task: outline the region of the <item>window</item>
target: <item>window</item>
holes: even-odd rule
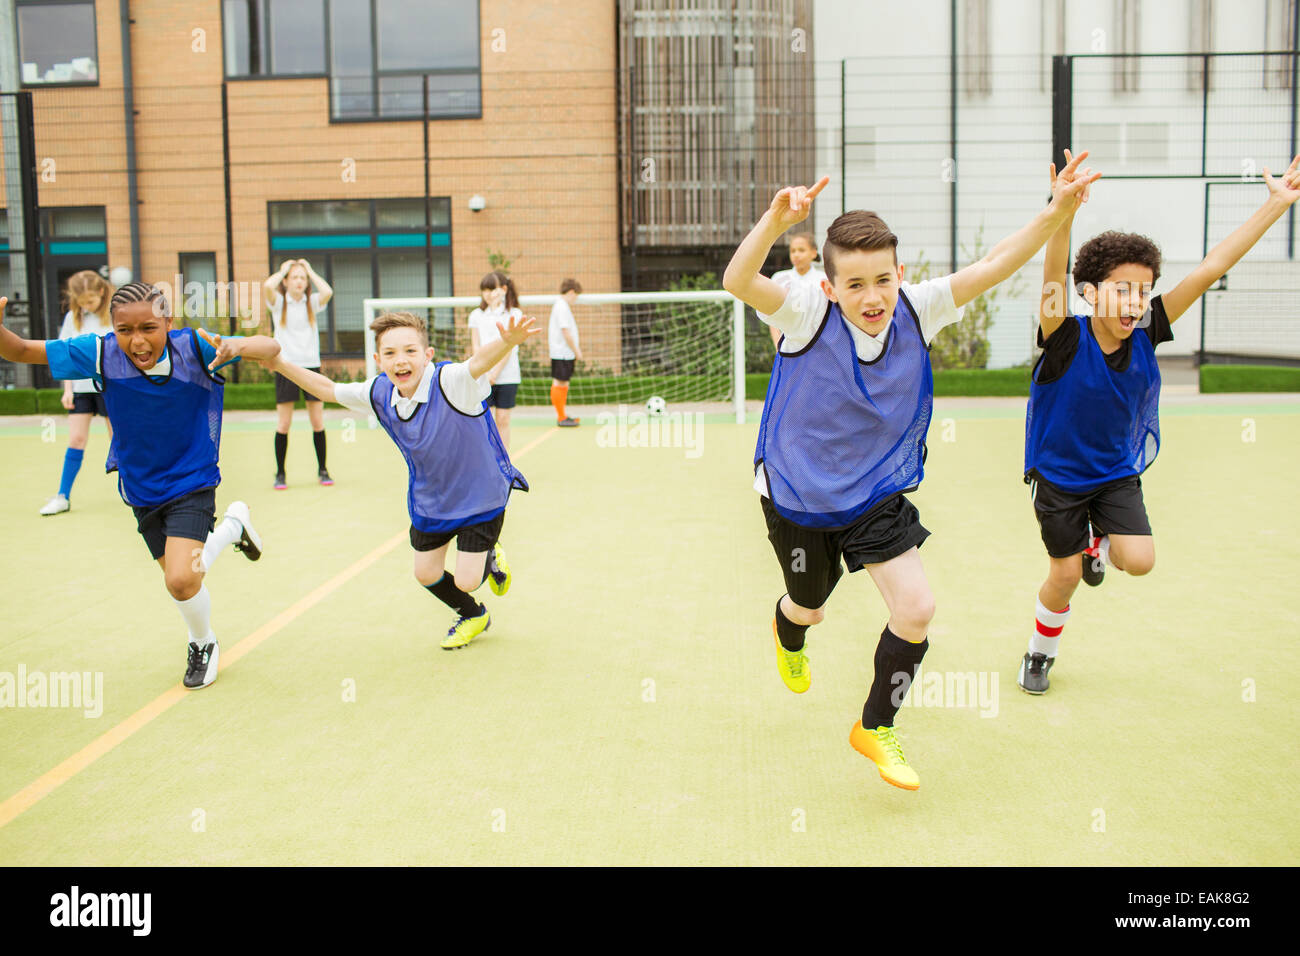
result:
[[[213,252],[179,253],[177,283],[173,295],[173,312],[177,317],[194,316],[209,318],[217,317],[218,300],[216,256]]]
[[[1213,18],[1213,0],[1191,0],[1191,9],[1188,21],[1189,29],[1187,50],[1193,53],[1211,53],[1214,45]],[[1187,90],[1200,93],[1206,88],[1212,88],[1212,79],[1210,75],[1214,60],[1202,57],[1188,57],[1187,62]]]
[[[24,86],[41,85],[98,85],[95,11],[93,2],[58,2],[54,0],[16,0],[15,11],[17,25],[21,81]]]
[[[223,29],[226,75],[230,77],[323,75],[325,71],[325,0],[223,0]]]
[[[331,119],[338,120],[409,119],[423,116],[424,91],[427,84],[430,118],[474,118],[481,117],[479,15],[477,0],[430,0],[417,4],[396,0],[330,0],[330,43]]]
[[[364,350],[363,299],[370,297],[450,295],[452,286],[449,196],[430,199],[430,231],[425,230],[425,199],[419,198],[268,202],[270,234],[270,269],[277,269],[286,258],[306,258],[334,289],[334,296],[322,319],[322,352],[336,356],[360,356]],[[434,326],[441,327],[451,320],[439,314]]]

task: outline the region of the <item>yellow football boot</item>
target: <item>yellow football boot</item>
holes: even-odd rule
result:
[[[467,645],[490,626],[490,619],[487,609],[483,608],[482,614],[472,617],[460,617],[449,630],[446,639],[441,642],[441,648],[449,650],[458,649]]]
[[[501,543],[495,543],[492,556],[489,560],[489,586],[493,593],[502,597],[509,590],[511,582],[511,573]]]
[[[859,720],[851,729],[850,742],[854,749],[870,759],[877,765],[880,775],[887,783],[906,790],[919,790],[919,776],[907,763],[901,744],[897,737],[895,728],[882,726],[870,731],[863,728]]]
[[[777,653],[777,662],[780,675],[787,688],[796,693],[803,693],[809,689],[811,677],[809,660],[803,650],[793,652],[786,650],[780,642],[775,617],[772,624]]]

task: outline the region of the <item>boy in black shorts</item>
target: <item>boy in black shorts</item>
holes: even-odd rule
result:
[[[1160,270],[1160,251],[1147,237],[1110,231],[1089,240],[1077,251],[1073,279],[1095,314],[1091,317],[1066,315],[1066,280],[1071,214],[1047,243],[1038,342],[1044,350],[1033,372],[1026,424],[1025,474],[1049,559],[1049,573],[1037,595],[1036,624],[1018,674],[1017,684],[1030,695],[1046,692],[1073,594],[1081,578],[1092,587],[1101,584],[1106,564],[1133,575],[1146,575],[1154,565],[1153,539],[1143,500],[1140,476],[1159,453],[1159,373],[1154,347],[1172,339],[1171,324],[1254,245],[1300,196],[1300,155],[1279,181],[1263,170],[1269,196],[1261,208],[1209,253],[1204,261],[1167,294],[1149,297]],[[1076,179],[1073,161],[1058,178]]]
[[[873,212],[848,211],[830,225],[823,254],[826,278],[819,286],[784,288],[758,272],[779,235],[808,216],[812,200],[830,181],[824,178],[811,188],[782,189],[736,252],[724,275],[724,288],[758,310],[761,319],[782,331],[767,394],[754,462],[756,488],[788,592],[777,602],[773,629],[779,675],[791,692],[805,692],[811,683],[804,645],[807,628],[823,620],[826,601],[841,575],[841,557],[853,572],[865,568],[879,589],[890,614],[875,648],[873,680],[860,719],[851,729],[850,745],[874,762],[885,782],[911,791],[920,788],[918,774],[907,764],[893,722],[928,646],[927,633],[936,605],[917,549],[928,535],[907,495],[921,482],[934,392],[928,345],[942,328],[961,319],[963,305],[1016,272],[1056,230],[1091,178],[1061,181],[1050,205],[1020,230],[997,244],[983,259],[949,276],[908,285],[896,257],[897,238]]]
[[[582,355],[578,339],[578,331],[572,309],[582,291],[580,284],[575,279],[567,278],[562,281],[560,288],[560,297],[553,305],[549,320],[548,341],[552,373],[551,402],[557,413],[557,427],[577,427],[581,420],[567,416],[565,407],[576,360],[582,360]]]

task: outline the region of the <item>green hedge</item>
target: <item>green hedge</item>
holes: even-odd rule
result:
[[[1291,392],[1300,391],[1300,368],[1280,366],[1256,365],[1207,365],[1200,366],[1199,372],[1200,388],[1201,393],[1255,392]]]

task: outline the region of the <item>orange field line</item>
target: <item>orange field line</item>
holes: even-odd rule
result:
[[[36,803],[185,698],[190,692],[178,683],[75,753],[0,803],[0,829]],[[225,671],[240,659],[392,550],[409,537],[406,531],[394,536],[274,617],[221,654],[220,668]],[[556,433],[551,428],[511,457],[519,461],[532,449]]]

